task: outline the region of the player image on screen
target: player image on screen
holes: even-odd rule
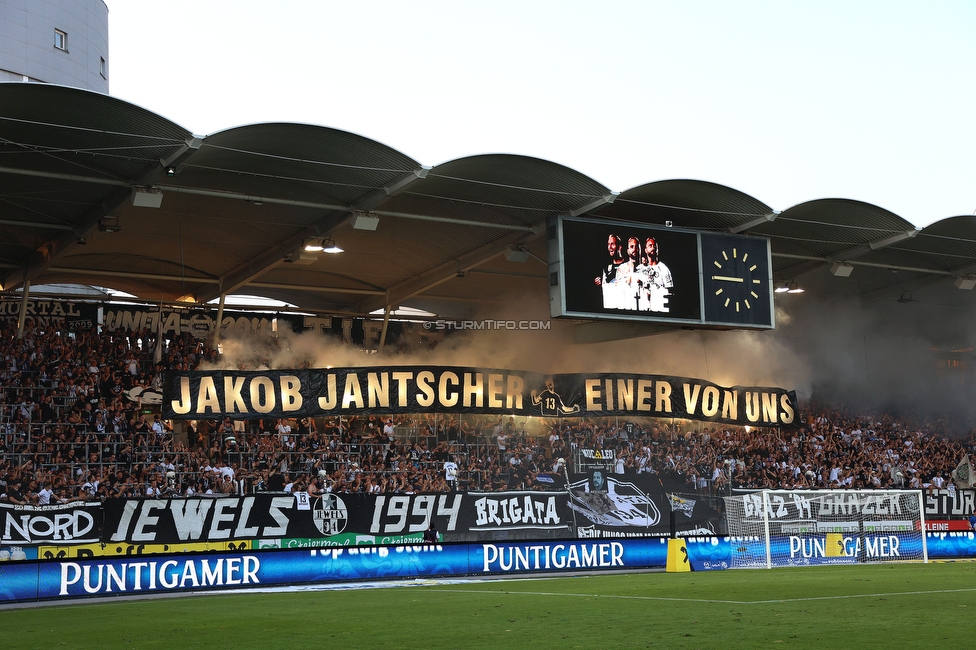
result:
[[[627,271],[626,264],[629,260],[623,248],[621,238],[614,234],[610,234],[607,241],[607,250],[611,260],[604,267],[594,280],[594,284],[601,287],[603,296],[603,307],[607,309],[624,309],[628,307],[624,305],[625,295],[625,290],[623,278]]]
[[[669,312],[668,300],[673,283],[672,275],[667,265],[660,261],[658,245],[654,238],[647,238],[639,264],[635,270],[638,288],[638,300],[637,307],[639,311]]]
[[[702,320],[701,266],[698,233],[641,224],[597,222],[567,217],[561,221],[559,273],[563,275],[557,283],[549,285],[554,315],[642,321],[695,322]],[[750,260],[758,256],[750,250]]]
[[[666,265],[660,261],[658,244],[654,238],[647,238],[642,248],[640,237],[628,237],[626,249],[622,247],[622,239],[616,235],[609,235],[607,246],[612,260],[593,281],[603,289],[603,308],[640,311],[669,312],[668,300],[673,284],[672,274]]]

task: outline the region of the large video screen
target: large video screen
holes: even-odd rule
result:
[[[550,299],[552,316],[565,317],[649,321],[751,328],[773,328],[771,269],[768,240],[746,236],[705,233],[633,223],[562,217],[550,229]]]
[[[701,317],[697,234],[691,232],[655,230],[644,226],[586,222],[565,220],[562,231],[565,256],[565,286],[567,311],[579,313],[601,313],[610,315],[653,316],[676,320],[698,321]]]

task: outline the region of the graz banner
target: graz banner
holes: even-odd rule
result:
[[[306,370],[246,371],[203,371],[168,373],[164,381],[163,408],[165,418],[193,418],[230,416],[235,418],[300,417],[376,413],[405,413],[432,412],[551,417],[639,416],[676,418],[744,425],[798,427],[796,391],[767,387],[723,387],[704,380],[670,376],[602,373],[549,375],[511,370],[433,366],[382,367]]]
[[[87,543],[96,542],[101,539],[102,512],[100,503],[70,504],[37,507],[0,504],[0,544],[30,545],[53,542],[68,543]]]

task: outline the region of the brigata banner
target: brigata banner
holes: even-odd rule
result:
[[[6,504],[0,504],[0,544],[31,545],[50,542],[69,543],[86,543],[100,541],[102,517],[101,503],[75,503],[47,506],[26,506]]]
[[[163,408],[165,418],[231,417],[236,418],[300,417],[359,414],[380,412],[385,414],[431,412],[553,417],[591,416],[643,416],[676,418],[744,425],[798,427],[796,391],[767,387],[723,387],[704,380],[670,376],[606,373],[545,374],[497,369],[434,366],[374,367],[262,371],[203,371],[168,373],[164,381]]]

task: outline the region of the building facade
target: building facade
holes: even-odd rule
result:
[[[0,81],[19,81],[48,83],[77,87],[108,94],[109,90],[108,9],[103,0],[0,0]]]

